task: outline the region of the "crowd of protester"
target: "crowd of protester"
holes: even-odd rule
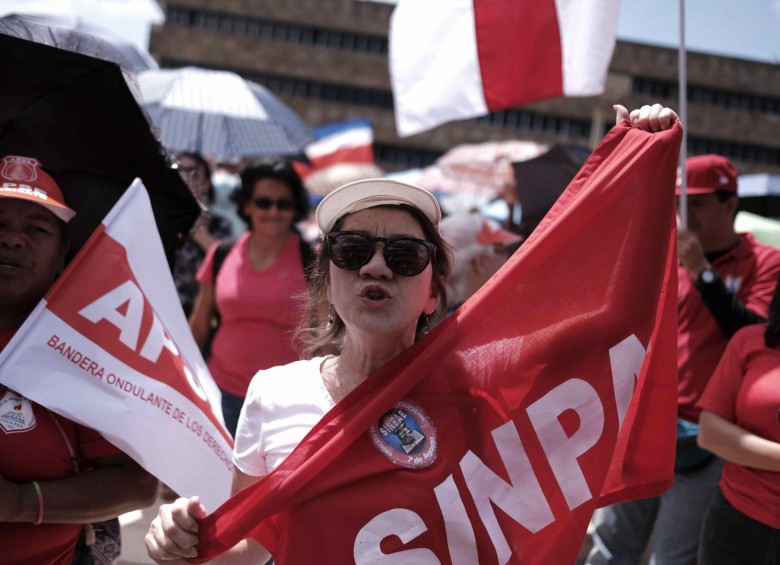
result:
[[[477,291],[521,244],[523,238],[474,210],[444,217],[434,195],[413,185],[387,179],[366,179],[338,188],[323,199],[313,215],[323,239],[307,242],[296,226],[311,217],[307,191],[289,161],[269,160],[245,166],[231,198],[248,230],[234,239],[232,224],[210,209],[215,199],[210,163],[201,155],[179,154],[178,171],[204,209],[177,256],[173,272],[183,310],[222,395],[222,411],[228,431],[235,437],[233,494],[274,470],[326,413],[368,377],[412,344]],[[687,218],[678,228],[678,435],[673,487],[659,497],[629,501],[602,508],[595,515],[588,565],[640,563],[647,556],[654,565],[780,564],[780,321],[780,251],[733,229],[738,206],[736,168],[726,157],[705,154],[687,159]],[[151,504],[157,491],[157,481],[97,433],[58,416],[6,387],[0,387],[0,403],[23,415],[16,429],[3,422],[0,436],[0,538],[5,549],[0,562],[69,563],[78,551],[91,551],[83,523],[114,520],[120,513]],[[63,269],[68,242],[67,223],[74,216],[57,185],[34,156],[5,156],[1,180],[34,179],[50,198],[45,204],[24,193],[0,189],[0,343],[3,347]],[[160,564],[195,556],[197,521],[206,511],[195,496],[163,505],[146,538],[149,555]],[[253,542],[244,542],[230,551],[239,562],[263,563],[271,553]],[[673,112],[655,105],[638,126],[655,130],[660,116],[666,128],[677,118]],[[630,117],[621,107],[617,121]]]

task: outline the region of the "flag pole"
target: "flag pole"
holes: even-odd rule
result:
[[[687,229],[687,176],[686,169],[687,147],[687,60],[685,38],[685,0],[679,0],[679,32],[678,67],[679,117],[683,130],[680,148],[679,162],[680,166],[680,196],[678,210],[682,229]]]

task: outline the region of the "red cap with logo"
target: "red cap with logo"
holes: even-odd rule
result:
[[[737,193],[737,170],[731,161],[721,155],[710,154],[687,158],[686,162],[687,180],[687,194],[695,195],[722,192]],[[680,180],[678,171],[677,194],[680,195]]]
[[[0,164],[0,198],[17,198],[33,202],[46,208],[63,221],[68,222],[75,216],[76,212],[67,206],[61,190],[54,180],[42,169],[39,161],[31,157],[8,155],[3,158]]]

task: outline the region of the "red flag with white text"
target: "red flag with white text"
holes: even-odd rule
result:
[[[200,494],[208,508],[215,508],[229,497],[232,472],[232,439],[222,424],[218,389],[208,371],[184,317],[157,230],[148,195],[140,180],[135,180],[0,354],[0,381],[30,399],[74,421],[95,429],[181,495]]]
[[[616,41],[619,0],[432,0],[399,0],[392,16],[389,34],[389,61],[394,97],[397,129],[400,136],[413,135],[452,120],[471,118],[549,98],[564,96],[591,96],[603,93],[608,69]]]
[[[282,465],[264,479],[236,495],[200,523],[199,560],[210,559],[243,538],[254,537],[287,565],[326,564],[436,563],[462,565],[503,563],[546,564],[574,563],[594,508],[620,500],[658,495],[671,485],[676,435],[676,274],[674,186],[681,127],[652,135],[624,123],[611,130],[534,233],[491,280],[441,325],[366,381],[330,411]]]

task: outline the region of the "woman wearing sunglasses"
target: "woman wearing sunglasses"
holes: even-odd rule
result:
[[[309,359],[259,372],[252,381],[239,422],[234,450],[233,493],[240,491],[273,471],[328,411],[386,363],[417,340],[445,314],[447,305],[446,287],[451,268],[451,252],[438,230],[441,214],[437,201],[429,192],[409,184],[386,179],[368,179],[345,185],[327,195],[316,209],[316,221],[324,236],[311,276],[308,301],[301,332]],[[187,558],[196,556],[198,520],[207,513],[196,496],[162,506],[145,539],[149,556],[158,563],[186,563]],[[264,563],[269,557],[268,551],[253,540],[245,540],[217,559],[217,563]],[[669,110],[656,106],[641,117],[620,107],[619,119],[630,119],[645,130],[669,128],[673,120],[666,120]],[[336,354],[321,354],[335,349]],[[659,117],[665,125],[659,128]]]
[[[300,348],[296,346],[293,336],[299,317],[300,297],[306,293],[305,262],[313,256],[313,252],[294,229],[294,223],[305,218],[308,212],[308,197],[300,179],[290,165],[283,161],[273,159],[246,169],[241,176],[242,184],[231,197],[236,204],[239,215],[250,229],[236,240],[212,245],[197,275],[200,287],[190,319],[190,325],[196,341],[203,351],[211,339],[208,363],[209,369],[222,392],[222,409],[227,428],[234,436],[239,415],[250,380],[258,370],[288,363],[300,359]]]
[[[315,217],[324,237],[310,280],[309,298],[300,333],[310,359],[259,372],[251,382],[238,426],[234,451],[233,492],[239,491],[268,474],[285,459],[322,416],[366,378],[422,336],[446,311],[446,283],[450,273],[450,250],[438,232],[441,211],[433,194],[415,186],[383,178],[353,182],[330,193],[318,206]],[[158,519],[146,539],[151,558],[163,560],[194,555],[195,536],[189,532],[204,510],[197,502],[181,499],[160,509],[162,522]],[[264,563],[270,554],[252,541],[235,548],[232,555],[242,563]],[[339,351],[337,355],[319,355],[323,351]]]

